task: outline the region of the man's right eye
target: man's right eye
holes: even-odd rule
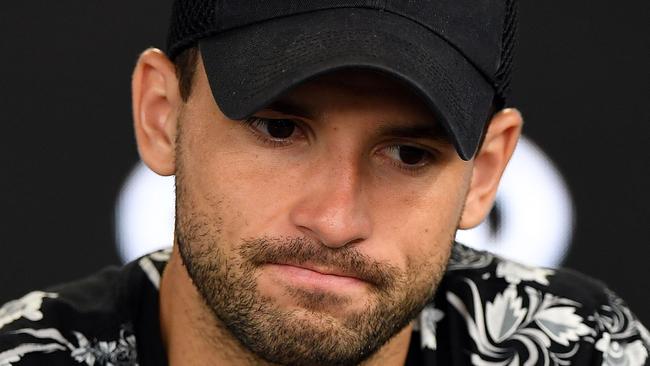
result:
[[[295,135],[298,129],[295,122],[287,119],[272,119],[255,117],[251,117],[246,122],[257,132],[273,140],[282,140],[289,139],[294,135]]]
[[[277,118],[279,119],[259,117],[253,116],[243,121],[246,125],[259,141],[272,147],[279,147],[288,146],[300,141],[307,139],[302,125],[298,122],[289,119]]]
[[[409,171],[416,171],[424,168],[435,160],[435,155],[431,152],[419,147],[402,144],[398,144],[390,146],[383,149],[384,155],[390,159],[393,163],[395,165],[401,169]]]

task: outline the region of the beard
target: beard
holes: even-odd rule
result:
[[[375,261],[351,248],[332,249],[308,238],[262,238],[243,240],[235,246],[224,246],[219,237],[220,227],[208,227],[209,220],[179,212],[176,227],[176,239],[184,266],[207,307],[217,322],[225,327],[239,343],[258,357],[269,362],[286,365],[356,365],[370,357],[395,335],[413,320],[431,299],[444,271],[444,264],[427,263],[401,272],[391,265]],[[286,290],[286,295],[292,297],[299,306],[298,310],[283,309],[275,304],[273,299],[262,295],[257,286],[260,267],[266,263],[284,262],[296,263],[306,262],[325,265],[352,273],[371,284],[370,298],[366,299],[362,310],[335,317],[326,311],[326,307],[344,304],[349,300],[327,292],[321,293],[295,289]],[[223,247],[239,248],[231,255],[224,254]]]

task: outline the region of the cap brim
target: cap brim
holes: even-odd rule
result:
[[[294,87],[310,78],[344,68],[359,67],[382,71],[407,83],[423,98],[450,136],[461,158],[467,160],[472,158],[478,146],[494,95],[494,89],[478,71],[452,46],[430,30],[411,20],[385,11],[355,8],[342,8],[317,11],[270,20],[231,30],[200,41],[200,49],[213,95],[222,112],[231,119],[244,119],[257,112]]]

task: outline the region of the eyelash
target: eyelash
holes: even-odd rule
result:
[[[263,135],[253,126],[257,123],[267,123],[275,119],[252,116],[242,121],[242,122],[253,134],[258,141],[273,148],[277,148],[289,146],[293,141],[291,138],[287,139],[273,139]],[[288,119],[286,119],[296,124],[296,129],[300,130],[300,125],[295,121]]]
[[[390,164],[407,174],[415,176],[421,173],[425,170],[429,168],[434,163],[438,160],[438,156],[437,152],[432,152],[431,150],[417,146],[410,145],[404,144],[393,144],[385,147],[382,149],[396,149],[400,146],[408,146],[416,148],[421,150],[426,153],[426,161],[423,165],[411,166],[404,164],[397,160],[392,159],[388,157],[384,158],[389,161],[389,165]]]

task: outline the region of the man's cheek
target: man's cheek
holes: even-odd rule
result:
[[[287,236],[291,234],[287,229],[286,213],[282,200],[269,194],[265,194],[264,190],[241,190],[235,189],[223,195],[225,199],[214,205],[210,205],[211,216],[221,223],[220,228],[223,239],[235,244],[245,239],[258,238],[262,236]]]
[[[238,226],[256,236],[262,235],[277,236],[294,236],[298,234],[295,229],[290,227],[289,214],[304,193],[294,179],[286,179],[286,176],[280,177],[276,174],[262,174],[253,180],[254,184],[240,184],[241,189],[230,190],[229,195],[233,207],[237,212],[233,214],[233,224]]]

